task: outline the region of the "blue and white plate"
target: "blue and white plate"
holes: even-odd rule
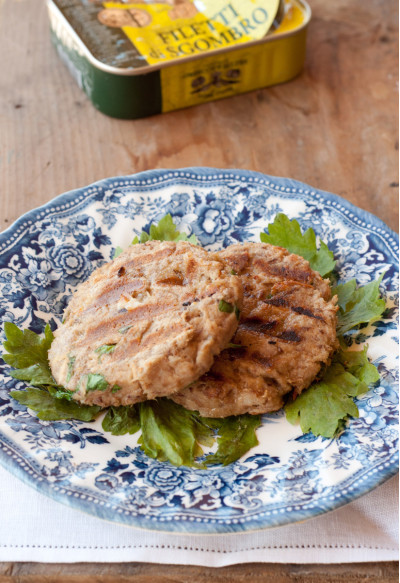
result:
[[[380,372],[381,383],[358,400],[360,418],[352,420],[338,440],[316,438],[287,423],[282,412],[266,416],[258,433],[260,444],[233,465],[205,470],[179,468],[149,458],[138,449],[136,436],[114,436],[102,430],[101,422],[59,421],[40,421],[31,411],[8,396],[10,389],[24,385],[8,376],[9,366],[0,365],[0,463],[21,479],[56,500],[102,518],[152,530],[195,533],[233,533],[276,526],[310,518],[343,505],[374,488],[397,472],[397,351],[397,238],[380,220],[339,197],[288,179],[275,178],[248,171],[191,168],[175,171],[157,170],[126,177],[111,178],[62,195],[44,206],[26,214],[0,236],[0,318],[41,333],[46,322],[57,326],[74,288],[96,268],[113,257],[115,246],[127,247],[136,233],[170,212],[179,229],[196,235],[202,245],[215,250],[236,242],[259,241],[259,235],[280,211],[299,221],[303,230],[311,226],[335,254],[341,282],[354,278],[363,285],[385,273],[382,288],[388,305],[382,320],[359,330],[353,342],[369,345],[369,356]]]

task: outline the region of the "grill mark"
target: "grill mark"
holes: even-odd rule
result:
[[[317,320],[324,321],[322,317],[315,314],[310,310],[301,306],[292,306],[288,300],[281,296],[277,296],[263,301],[267,304],[278,307],[288,308],[292,311],[298,314],[306,316]]]
[[[159,280],[156,281],[156,284],[175,286],[182,286],[187,285],[188,282],[184,279],[182,275],[175,275]]]
[[[281,296],[279,296],[264,300],[264,303],[274,306],[279,307],[291,307],[289,302],[288,301],[288,300]]]
[[[260,334],[268,333],[272,330],[277,326],[278,322],[277,320],[272,320],[266,321],[259,318],[244,318],[240,323],[239,328],[246,331],[253,332]]]
[[[185,329],[184,323],[176,323],[173,325],[162,329],[158,328],[154,331],[149,333],[145,332],[141,338],[137,338],[129,339],[129,343],[125,344],[120,350],[116,350],[113,354],[113,359],[116,361],[120,361],[124,360],[128,357],[132,356],[138,352],[142,352],[144,349],[148,349],[155,345],[164,343],[171,340]]]
[[[250,355],[249,356],[249,360],[252,360],[266,368],[271,368],[272,364],[270,359],[264,356],[259,352],[255,352]]]
[[[127,270],[130,268],[135,268],[135,266],[141,267],[146,264],[157,262],[166,257],[170,256],[174,252],[173,249],[166,248],[161,250],[151,252],[147,254],[143,254],[139,253],[130,259],[125,261],[124,265]]]
[[[87,330],[85,342],[91,341],[100,338],[104,338],[111,332],[117,332],[119,329],[129,325],[134,325],[136,321],[148,319],[151,320],[165,312],[172,309],[174,306],[167,304],[146,304],[146,305],[138,307],[125,313],[112,315],[107,320],[103,320],[100,324]]]
[[[111,280],[103,289],[100,295],[94,298],[93,302],[91,304],[84,312],[88,311],[101,306],[116,302],[118,301],[123,293],[130,293],[134,291],[140,290],[145,288],[145,282],[140,279],[134,279],[122,285],[116,283],[115,280]]]
[[[266,336],[276,338],[284,341],[297,342],[302,342],[302,337],[293,330],[288,330],[278,331],[282,322],[278,320],[273,320],[267,321],[257,318],[248,318],[240,322],[239,331],[244,331],[256,334],[258,337]]]
[[[315,314],[309,310],[305,308],[298,306],[296,307],[291,307],[290,309],[294,312],[312,318],[322,321],[324,321],[325,320],[321,317]]]
[[[270,275],[276,276],[286,280],[291,280],[298,281],[304,283],[311,281],[311,275],[310,271],[306,270],[298,269],[292,269],[281,264],[276,265],[272,262],[269,262],[259,258],[254,261],[255,266],[260,268],[265,274]]]
[[[186,278],[190,281],[192,280],[195,275],[197,271],[197,263],[191,256],[187,262],[185,271],[186,275]]]
[[[292,306],[288,300],[283,297],[277,297],[275,298],[271,298],[267,300],[263,300],[266,304],[278,307],[284,307],[288,308],[292,311],[299,314],[322,321],[324,321],[323,318],[315,314],[310,310],[301,306]]]
[[[294,330],[288,330],[282,332],[275,336],[278,338],[285,341],[294,342],[301,342],[302,338],[302,337],[297,334]]]
[[[224,352],[223,357],[228,359],[229,361],[233,361],[244,358],[247,352],[246,346],[241,348],[228,348],[224,350]]]
[[[204,374],[201,380],[203,381],[206,385],[207,381],[218,382],[223,382],[223,384],[226,380],[225,376],[221,373],[211,369],[211,370]]]

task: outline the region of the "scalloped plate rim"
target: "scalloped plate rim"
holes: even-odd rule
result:
[[[175,534],[237,534],[299,522],[310,519],[343,506],[364,495],[395,475],[398,470],[398,454],[391,457],[389,466],[381,473],[369,474],[369,478],[351,494],[338,497],[328,508],[313,508],[305,518],[304,512],[281,515],[274,518],[269,517],[265,519],[253,518],[245,522],[228,525],[224,524],[209,524],[185,522],[167,522],[161,523],[138,516],[124,520],[123,516],[111,516],[112,510],[96,507],[78,498],[68,497],[53,490],[51,483],[39,481],[24,470],[2,449],[3,443],[0,443],[0,462],[2,466],[31,487],[59,502],[97,517],[130,526]],[[104,178],[91,184],[62,193],[40,206],[30,210],[23,214],[4,231],[0,235],[0,243],[12,236],[28,221],[34,223],[40,213],[65,202],[73,202],[79,194],[92,188],[106,188],[110,183],[126,180],[140,181],[146,179],[170,176],[171,181],[178,178],[196,180],[196,176],[190,174],[205,175],[213,175],[216,180],[228,179],[233,180],[238,179],[244,182],[249,178],[256,177],[264,182],[263,184],[278,194],[283,194],[282,190],[276,189],[274,182],[289,182],[291,186],[311,192],[315,190],[327,200],[335,201],[367,223],[371,223],[398,242],[399,236],[379,218],[338,195],[320,189],[290,178],[276,177],[253,171],[238,169],[226,169],[199,167],[187,167],[189,168],[148,170],[137,173]],[[77,202],[71,209],[72,210],[80,203]],[[136,187],[140,184],[131,184]]]

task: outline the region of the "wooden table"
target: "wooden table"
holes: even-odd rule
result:
[[[297,79],[287,84],[188,109],[137,121],[123,121],[109,118],[96,111],[73,81],[51,46],[46,11],[42,0],[0,0],[0,231],[23,213],[68,190],[89,184],[104,177],[128,174],[152,168],[177,168],[191,166],[252,169],[276,176],[291,177],[342,196],[360,207],[377,215],[396,231],[398,226],[398,137],[397,80],[398,12],[396,0],[309,0],[313,11],[305,70]],[[72,565],[4,564],[0,564],[0,583],[12,581],[127,581],[159,583],[193,581],[237,582],[248,580],[279,583],[294,581],[319,583],[361,581],[397,582],[397,563],[303,566],[258,564],[212,569],[144,564],[102,565]]]

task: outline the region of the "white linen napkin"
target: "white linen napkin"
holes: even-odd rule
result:
[[[212,566],[216,567],[238,563],[259,562],[292,563],[332,563],[398,560],[398,475],[363,497],[339,509],[301,523],[247,533],[223,535],[197,535],[177,534],[147,531],[104,521],[63,505],[37,492],[0,467],[0,561],[11,562],[139,562]]]

